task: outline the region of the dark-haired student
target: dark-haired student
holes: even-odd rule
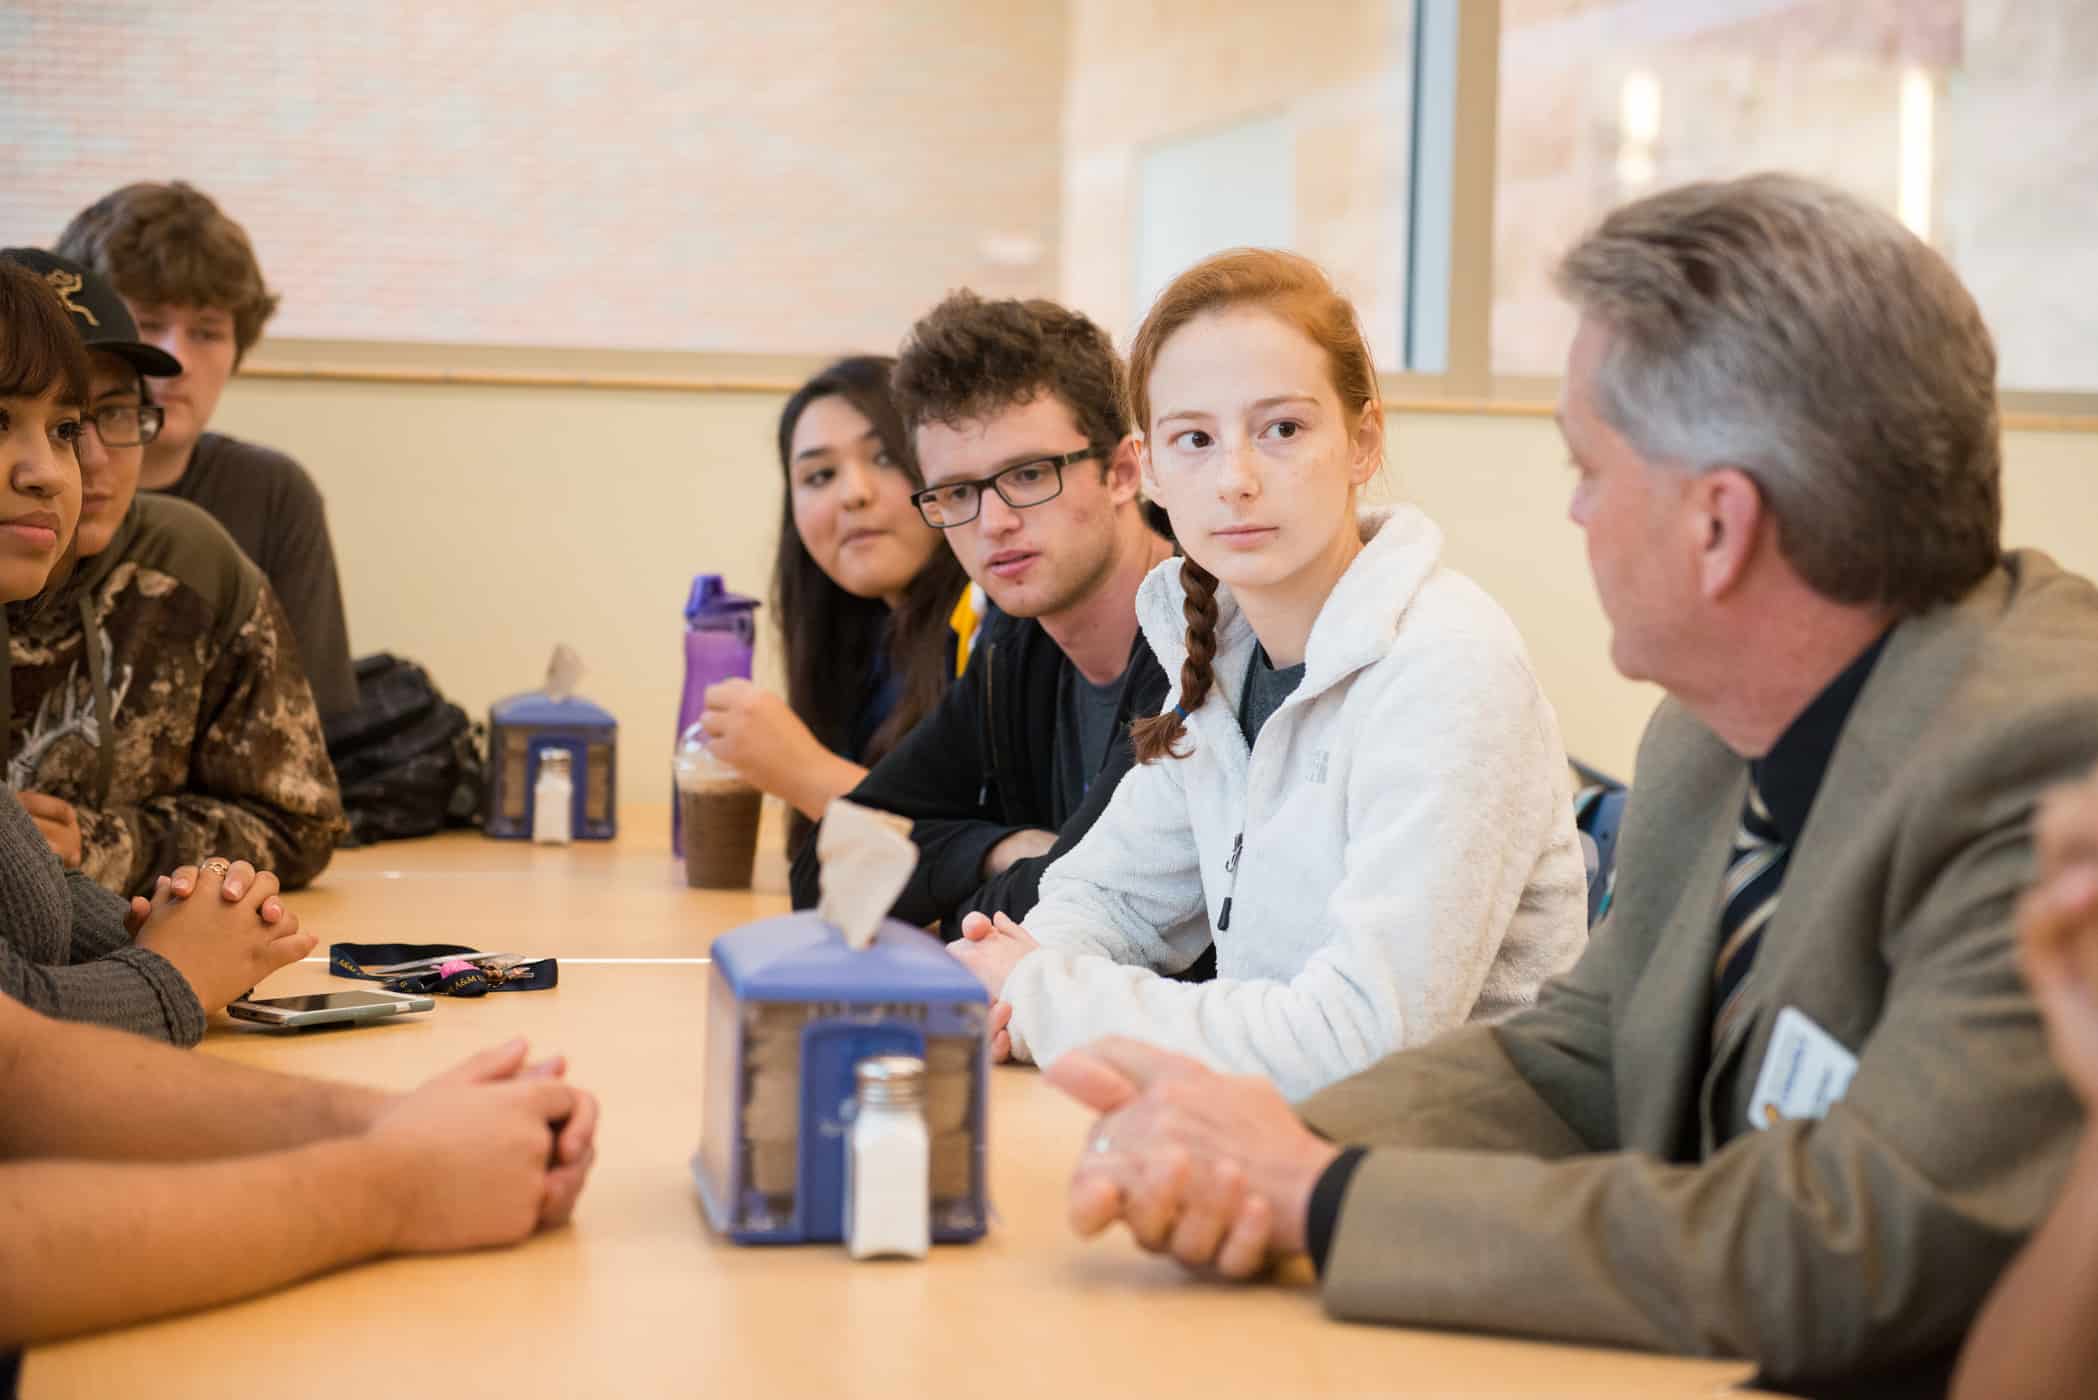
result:
[[[968,582],[961,566],[911,501],[921,482],[890,390],[891,358],[859,355],[832,364],[796,391],[783,408],[777,434],[784,493],[773,586],[773,616],[784,642],[788,688],[785,698],[747,680],[722,681],[709,689],[702,721],[714,750],[754,786],[785,801],[805,823],[816,821],[829,801],[853,790],[875,763],[936,706],[954,680],[959,639],[950,621]]]
[[[27,994],[61,1015],[192,1041],[202,1014],[178,964],[193,953],[233,995],[314,946],[275,897],[275,881],[243,863],[211,859],[160,884],[152,902],[125,904],[61,865],[18,803],[0,796],[0,1397],[15,1394],[21,1346],[245,1296],[380,1254],[473,1248],[506,1243],[567,1220],[594,1160],[595,1098],[564,1083],[559,1058],[528,1066],[521,1040],[481,1054],[406,1096],[279,1076],[189,1056],[112,1029],[62,1024],[19,1004]],[[32,596],[67,566],[82,495],[77,455],[90,381],[90,361],[54,286],[25,267],[0,259],[0,603]],[[46,945],[60,966],[39,967],[22,956],[19,945]]]
[[[907,817],[922,857],[893,912],[908,923],[937,925],[952,940],[971,911],[1023,916],[1033,907],[1042,870],[1089,828],[1130,766],[1129,725],[1156,712],[1167,690],[1165,676],[1138,632],[1135,601],[1139,581],[1173,549],[1145,512],[1122,393],[1121,364],[1104,332],[1083,316],[1046,301],[988,300],[961,291],[914,325],[892,377],[897,404],[923,482],[918,507],[992,605],[963,674],[940,703],[849,793],[854,802]],[[814,841],[794,861],[792,891],[796,908],[813,906],[818,891]]]
[[[65,1019],[91,1021],[186,1045],[202,1035],[204,1019],[276,969],[309,953],[315,941],[277,899],[278,881],[243,860],[206,859],[217,898],[192,899],[200,872],[184,867],[155,883],[155,902],[124,901],[63,864],[22,802],[8,789],[0,799],[0,994]],[[0,258],[0,534],[0,605],[31,598],[69,570],[81,511],[80,446],[92,430],[85,423],[92,364],[55,286],[24,266]]]
[[[70,575],[42,594],[4,609],[5,646],[0,651],[0,714],[11,716],[7,778],[64,862],[118,894],[147,895],[159,874],[215,853],[269,870],[289,889],[301,888],[327,865],[344,822],[320,719],[281,609],[261,572],[209,514],[185,501],[137,490],[142,461],[160,421],[146,378],[180,368],[163,351],[140,342],[125,303],[105,278],[40,249],[7,249],[0,257],[32,269],[57,290],[90,354],[90,403],[76,448],[83,500]]]

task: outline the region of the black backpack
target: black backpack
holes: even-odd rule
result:
[[[480,730],[460,707],[439,693],[422,667],[384,652],[355,661],[359,700],[353,709],[323,721],[327,744],[351,830],[342,844],[351,846],[431,834],[447,826],[470,826],[479,822],[485,777]]]

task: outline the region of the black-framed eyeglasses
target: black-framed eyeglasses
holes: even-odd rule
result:
[[[148,444],[154,441],[164,422],[164,407],[153,404],[108,404],[92,410],[84,417],[93,424],[104,446],[124,447]]]
[[[1015,463],[986,478],[945,483],[915,492],[911,499],[928,525],[945,530],[972,521],[980,514],[982,493],[987,487],[995,491],[1005,504],[1017,510],[1042,504],[1060,495],[1064,468],[1100,454],[1097,448],[1089,446],[1072,452]]]

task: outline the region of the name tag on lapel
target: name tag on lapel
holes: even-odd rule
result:
[[[1825,1117],[1831,1105],[1842,1099],[1857,1068],[1857,1058],[1841,1043],[1796,1008],[1787,1006],[1779,1013],[1746,1115],[1752,1128],[1764,1130],[1785,1119]]]

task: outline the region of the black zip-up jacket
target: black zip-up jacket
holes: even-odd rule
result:
[[[961,920],[969,912],[999,913],[1021,921],[1036,903],[1041,872],[1089,831],[1133,761],[1128,726],[1161,710],[1168,688],[1167,678],[1140,633],[1132,645],[1107,758],[1074,812],[1056,802],[1056,741],[1061,674],[1073,664],[1038,622],[989,612],[967,666],[940,704],[871,770],[849,800],[909,818],[920,861],[892,911],[896,918],[915,925],[939,925],[944,939],[959,939]],[[980,874],[985,855],[1004,837],[1025,828],[1055,831],[1059,839],[1047,856],[1021,860],[987,881]],[[818,898],[817,842],[812,833],[792,863],[791,892],[795,909],[814,907]]]

